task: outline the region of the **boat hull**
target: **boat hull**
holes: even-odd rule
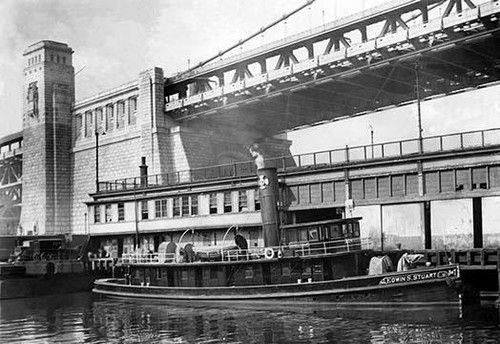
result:
[[[121,279],[104,279],[96,281],[93,292],[110,297],[209,302],[238,302],[267,303],[271,302],[286,303],[323,303],[369,305],[397,304],[402,305],[418,305],[459,304],[461,299],[458,266],[446,267],[373,276],[354,277],[331,281],[321,281],[305,283],[253,286],[203,287],[175,287],[128,285]]]
[[[0,278],[0,300],[36,297],[55,294],[62,294],[87,291],[91,290],[96,277],[89,273],[62,274],[58,274],[50,276],[20,276],[4,278]]]

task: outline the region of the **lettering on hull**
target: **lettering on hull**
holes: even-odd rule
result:
[[[404,283],[420,281],[429,280],[435,280],[458,277],[458,268],[449,268],[451,269],[432,272],[412,273],[407,274],[403,275],[393,276],[384,277],[379,283],[381,285]]]

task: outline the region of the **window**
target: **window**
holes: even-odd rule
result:
[[[102,108],[97,108],[95,111],[95,126],[96,130],[103,127],[103,112]]]
[[[106,126],[105,130],[109,131],[113,130],[114,119],[113,106],[114,105],[110,104],[106,106],[106,121],[107,119]]]
[[[253,228],[249,230],[249,245],[257,247],[258,246],[259,234],[259,229],[257,228]]]
[[[112,209],[111,204],[106,204],[105,206],[105,210],[106,222],[111,222],[113,218],[112,217]]]
[[[82,129],[83,123],[82,115],[81,114],[77,114],[76,116],[75,127],[75,139],[77,139],[80,137]]]
[[[319,239],[318,232],[318,228],[316,227],[309,229],[309,241],[318,241]]]
[[[135,97],[131,98],[130,97],[129,104],[129,108],[130,112],[135,112],[137,109],[137,98]]]
[[[156,218],[167,217],[167,199],[162,199],[160,200],[156,200],[155,203],[155,212]]]
[[[121,101],[117,103],[117,120],[116,122],[117,128],[120,128],[124,126],[125,120],[125,103],[122,101]]]
[[[210,214],[216,214],[217,212],[217,194],[213,193],[214,194],[210,194],[209,198],[209,202]]]
[[[203,246],[210,246],[211,242],[211,238],[209,236],[210,233],[205,233],[201,235],[202,237],[202,242]]]
[[[99,223],[101,222],[100,205],[94,205],[94,223]]]
[[[191,204],[190,206],[191,210],[191,215],[198,215],[198,196],[190,196]]]
[[[125,213],[124,204],[125,203],[122,202],[118,203],[118,221],[124,221],[125,219]]]
[[[62,59],[62,63],[65,64],[66,64],[66,57],[63,56]]]
[[[248,211],[247,192],[246,190],[240,190],[238,193],[238,204],[239,212],[246,211]]]
[[[182,215],[181,214],[181,199],[183,199],[178,197],[173,199],[173,215],[174,217]]]
[[[132,124],[132,125],[136,123],[136,114],[135,114],[137,110],[137,98],[135,97],[131,98],[129,98],[129,103],[128,120],[128,124]]]
[[[232,201],[231,192],[224,192],[224,213],[227,213],[232,212]]]
[[[189,216],[190,214],[190,207],[189,200],[190,202],[190,197],[181,197],[182,211],[182,216]]]
[[[85,136],[88,137],[92,136],[93,130],[93,117],[91,112],[89,111],[85,113]]]
[[[147,220],[149,217],[148,206],[148,202],[146,201],[142,201],[141,204],[141,219],[143,220]]]
[[[57,63],[60,63],[60,57],[61,56],[57,55]]]
[[[254,192],[255,208],[256,211],[261,210],[261,206],[259,190],[255,190]]]

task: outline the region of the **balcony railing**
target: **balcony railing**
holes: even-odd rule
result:
[[[419,149],[420,143],[419,138],[349,147],[290,156],[277,157],[265,159],[266,167],[275,167],[281,172],[295,171],[303,169],[319,168],[354,163],[368,162],[373,160],[396,159],[420,154]],[[120,179],[99,183],[99,192],[108,192],[165,186],[229,178],[239,178],[253,176],[256,172],[256,167],[253,161],[246,161],[212,166],[143,177],[136,177]],[[500,145],[500,128],[473,131],[422,138],[422,154],[442,153],[494,147]]]

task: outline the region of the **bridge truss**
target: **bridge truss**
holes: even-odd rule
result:
[[[268,135],[305,124],[357,115],[392,106],[404,105],[415,100],[417,67],[420,81],[420,96],[424,99],[458,92],[498,82],[500,75],[500,29],[498,22],[500,15],[500,2],[488,0],[397,0],[368,11],[342,19],[229,58],[168,78],[165,85],[166,113],[178,121],[205,120],[226,125],[232,122],[244,123],[254,116],[258,116],[259,129]]]
[[[19,223],[21,210],[22,196],[22,137],[20,132],[3,138],[0,144],[0,233],[4,235],[12,235],[17,234],[17,230]]]

